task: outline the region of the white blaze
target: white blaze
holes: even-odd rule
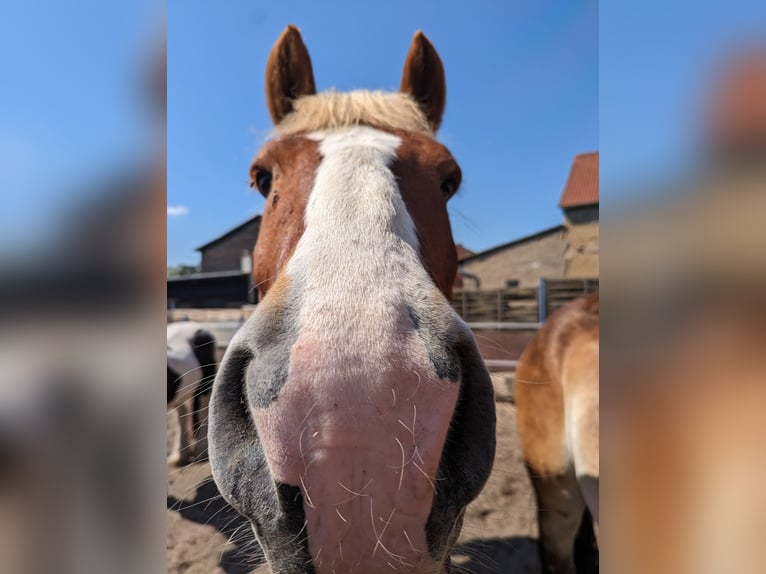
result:
[[[345,325],[373,321],[382,329],[395,323],[390,310],[401,306],[405,293],[417,285],[432,284],[419,258],[419,244],[414,223],[407,210],[390,167],[395,158],[401,138],[363,125],[325,132],[316,132],[308,136],[319,142],[320,161],[305,212],[305,230],[287,267],[287,273],[292,283],[300,286],[303,297],[299,321],[302,327],[314,327],[316,332],[335,337],[336,344],[347,335],[345,344],[368,343],[358,339],[373,336],[368,330],[350,329],[344,333],[337,330]],[[384,336],[380,329],[375,336]]]

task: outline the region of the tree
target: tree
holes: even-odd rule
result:
[[[167,269],[167,278],[178,277],[193,274],[199,272],[199,268],[195,265],[183,264],[179,264],[174,266],[169,266]]]

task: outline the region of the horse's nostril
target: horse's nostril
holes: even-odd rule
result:
[[[231,350],[224,359],[219,370],[215,383],[211,405],[210,417],[215,423],[220,424],[224,421],[236,422],[254,430],[254,425],[249,412],[247,397],[246,375],[248,367],[253,358],[253,353],[247,348]]]
[[[228,386],[233,387],[238,386],[237,393],[244,396],[246,392],[245,387],[245,380],[248,367],[253,358],[252,352],[247,349],[236,349],[231,353],[222,366],[223,376],[223,380]],[[238,385],[233,384],[235,381],[239,381]],[[233,392],[234,388],[227,389]]]

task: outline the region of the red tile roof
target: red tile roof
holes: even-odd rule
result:
[[[456,244],[457,257],[458,261],[460,261],[465,258],[473,255],[476,253],[464,247],[461,243]]]
[[[578,155],[574,158],[566,184],[559,203],[559,207],[564,208],[596,204],[599,202],[599,153],[595,151]]]

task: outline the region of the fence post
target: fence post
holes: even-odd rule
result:
[[[500,288],[497,292],[497,322],[502,322],[502,291]]]
[[[462,317],[465,321],[469,321],[468,320],[466,313],[466,294],[465,290],[461,290],[462,310]]]
[[[538,299],[538,322],[543,323],[547,316],[547,281],[543,278],[539,278]]]

